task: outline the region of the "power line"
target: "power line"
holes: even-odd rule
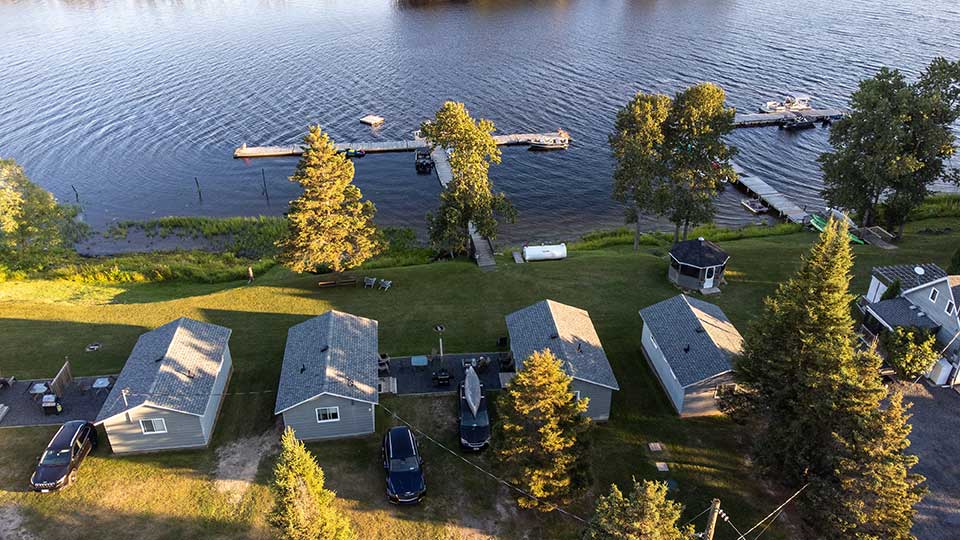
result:
[[[705,514],[709,511],[710,511],[711,507],[707,506],[709,507],[706,508],[701,512],[686,522],[682,525],[681,524],[681,528],[686,526]]]
[[[726,512],[721,509],[719,513],[723,521],[729,525],[737,532],[738,536],[738,540],[742,539],[744,538],[744,534],[740,532],[737,528],[732,522]]]
[[[744,540],[746,535],[753,531],[769,518],[780,511],[810,485],[807,483],[798,490],[783,503],[762,519],[756,524],[744,533],[739,536],[737,540]]]

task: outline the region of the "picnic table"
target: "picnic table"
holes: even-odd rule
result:
[[[420,355],[418,356],[412,356],[410,360],[411,366],[416,367],[426,367],[429,363],[428,357],[424,355]]]
[[[29,387],[28,391],[32,398],[35,400],[47,393],[49,389],[48,383],[44,382],[38,382],[33,384]]]

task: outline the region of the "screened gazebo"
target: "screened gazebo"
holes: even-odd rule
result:
[[[697,290],[703,293],[710,293],[719,292],[719,286],[724,283],[723,275],[730,256],[714,243],[701,237],[695,240],[677,242],[670,250],[670,266],[668,272],[668,279],[683,289],[692,290]]]

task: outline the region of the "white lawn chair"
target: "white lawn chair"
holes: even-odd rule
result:
[[[386,291],[387,290],[392,286],[392,281],[388,280],[385,280],[381,279],[380,282],[380,290]]]
[[[364,288],[373,288],[376,286],[377,282],[377,278],[373,277],[365,277],[364,280]]]

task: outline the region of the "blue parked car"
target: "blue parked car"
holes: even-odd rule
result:
[[[406,426],[392,427],[384,436],[382,452],[384,469],[386,474],[386,490],[389,501],[398,504],[418,504],[426,493],[426,486],[422,468],[423,460],[419,453],[419,449],[413,434]]]

